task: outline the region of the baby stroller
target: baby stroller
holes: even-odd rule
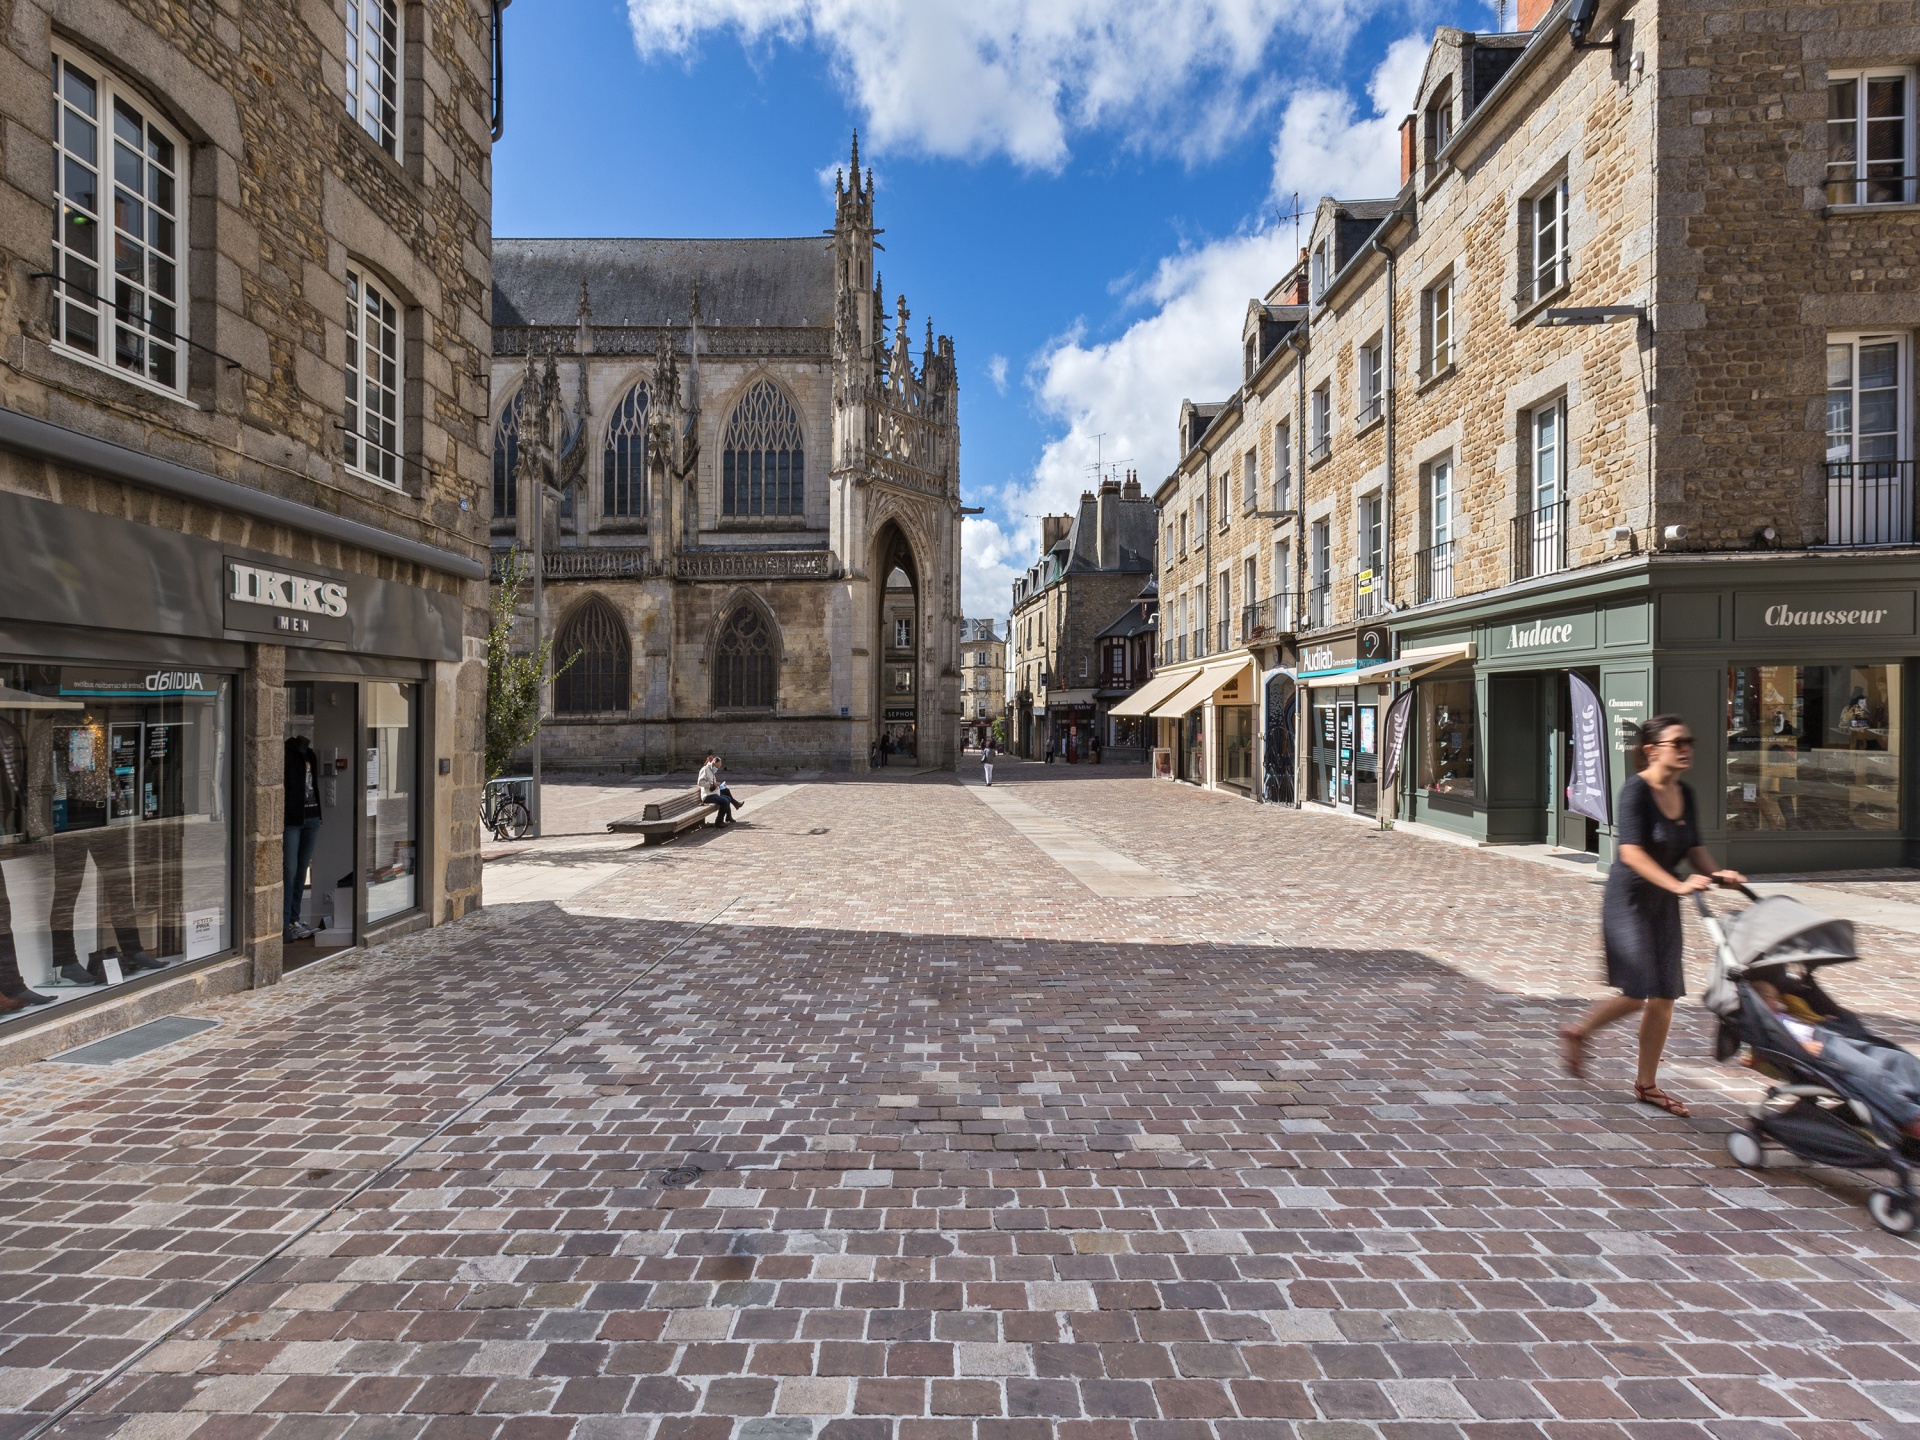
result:
[[[1725,1063],[1747,1047],[1755,1069],[1770,1082],[1747,1127],[1727,1136],[1729,1156],[1744,1169],[1764,1168],[1767,1144],[1781,1146],[1805,1162],[1850,1169],[1891,1171],[1895,1184],[1873,1191],[1866,1204],[1871,1218],[1890,1234],[1912,1234],[1920,1222],[1920,1199],[1913,1186],[1913,1171],[1920,1162],[1920,1142],[1903,1133],[1898,1120],[1876,1099],[1803,1047],[1753,989],[1755,978],[1770,981],[1783,997],[1802,1001],[1821,1027],[1869,1046],[1899,1047],[1872,1032],[1821,988],[1815,973],[1825,966],[1857,960],[1852,922],[1828,918],[1787,896],[1760,898],[1744,886],[1732,886],[1754,903],[1722,922],[1696,893],[1695,903],[1715,950],[1703,1004],[1719,1018],[1715,1058]]]

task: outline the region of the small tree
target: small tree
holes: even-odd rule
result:
[[[486,774],[489,780],[505,772],[515,753],[534,739],[540,729],[542,677],[551,659],[552,641],[544,639],[533,652],[516,653],[511,644],[520,593],[531,564],[516,546],[504,558],[499,585],[490,601],[491,621],[487,643],[487,695]],[[553,671],[557,679],[578,657],[576,653]]]

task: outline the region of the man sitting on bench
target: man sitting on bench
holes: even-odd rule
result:
[[[710,754],[700,771],[696,782],[703,801],[716,809],[716,827],[731,823],[733,811],[742,808],[720,776],[723,763],[719,756]]]

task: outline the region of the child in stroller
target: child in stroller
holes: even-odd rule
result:
[[[1727,1136],[1733,1161],[1747,1169],[1765,1166],[1767,1144],[1780,1146],[1805,1161],[1844,1168],[1889,1170],[1896,1184],[1872,1192],[1866,1207],[1876,1223],[1893,1234],[1908,1234],[1920,1227],[1920,1198],[1913,1186],[1914,1167],[1920,1166],[1920,1059],[1871,1031],[1824,990],[1816,976],[1821,967],[1858,960],[1851,923],[1826,917],[1787,897],[1759,898],[1744,886],[1735,887],[1754,903],[1722,924],[1697,894],[1694,901],[1714,944],[1714,959],[1703,1001],[1720,1019],[1715,1056],[1724,1061],[1748,1049],[1748,1063],[1770,1081],[1764,1099],[1753,1110],[1748,1127]]]

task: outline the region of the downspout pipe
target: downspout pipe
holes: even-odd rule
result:
[[[1204,516],[1203,563],[1205,567],[1202,586],[1203,606],[1200,647],[1203,652],[1208,650],[1208,637],[1213,627],[1213,569],[1211,553],[1211,537],[1217,522],[1213,514],[1214,496],[1211,477],[1211,445],[1203,451],[1205,502],[1201,512]]]
[[[1385,607],[1392,607],[1398,598],[1394,583],[1395,531],[1397,519],[1394,434],[1396,399],[1397,348],[1395,342],[1397,315],[1397,253],[1380,239],[1380,231],[1406,211],[1396,208],[1370,238],[1368,247],[1385,259],[1387,282],[1387,321],[1383,329],[1382,366],[1383,443],[1385,450],[1385,475],[1383,483],[1383,543],[1382,566],[1386,581]],[[1396,783],[1381,810],[1382,829],[1390,818],[1398,819],[1399,789]],[[1390,806],[1393,813],[1391,817],[1386,813]]]
[[[1309,347],[1304,341],[1310,339],[1310,312],[1285,337],[1286,342],[1295,352],[1296,413],[1292,441],[1295,452],[1294,493],[1297,606],[1293,629],[1297,635],[1304,614],[1308,579],[1305,510],[1305,495],[1307,474],[1305,362]],[[1306,745],[1311,719],[1310,707],[1299,702],[1296,681],[1296,724],[1293,787],[1295,798],[1293,808],[1303,809]]]

